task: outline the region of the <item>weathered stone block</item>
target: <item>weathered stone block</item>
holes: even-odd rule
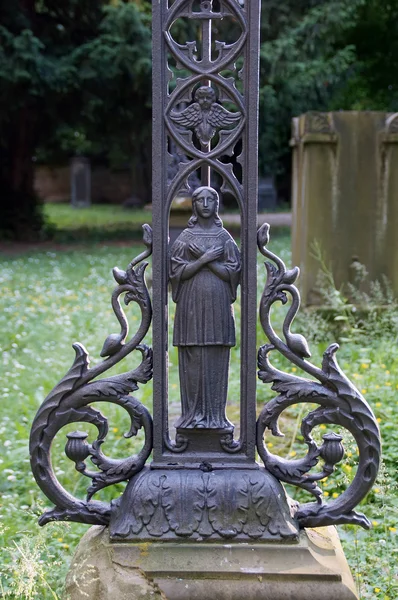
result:
[[[342,112],[328,113],[308,113],[293,120],[293,224],[292,235],[293,263],[301,268],[300,289],[305,304],[318,304],[320,300],[316,284],[320,264],[314,256],[314,243],[318,242],[327,267],[331,269],[337,289],[347,282],[353,282],[355,274],[353,264],[356,260],[365,265],[369,273],[369,281],[378,280],[383,273],[389,280],[398,295],[398,248],[394,242],[398,225],[398,206],[396,200],[398,189],[398,115],[379,112]]]
[[[67,578],[65,600],[243,600],[322,600],[330,598],[334,600],[357,600],[353,580],[335,528],[331,527],[302,531],[299,544],[187,543],[110,543],[108,528],[97,526],[89,530],[80,542]]]

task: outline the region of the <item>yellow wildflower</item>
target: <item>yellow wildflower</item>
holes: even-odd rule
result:
[[[369,368],[369,364],[367,363],[363,363],[360,365],[362,369],[367,369]]]

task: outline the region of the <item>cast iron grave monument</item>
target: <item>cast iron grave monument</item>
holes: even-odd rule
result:
[[[74,344],[76,358],[70,370],[44,401],[33,423],[30,448],[33,473],[41,489],[56,506],[41,517],[42,524],[52,520],[67,520],[105,526],[90,533],[74,564],[89,557],[98,573],[97,581],[79,597],[79,586],[69,585],[70,598],[142,597],[193,598],[311,598],[331,597],[342,599],[356,598],[332,532],[300,534],[300,529],[353,523],[368,527],[369,520],[353,509],[370,490],[378,471],[380,448],[378,425],[368,404],[338,366],[335,355],[338,347],[335,343],[326,350],[321,368],[312,364],[306,339],[290,330],[301,301],[295,284],[298,268],[288,270],[282,260],[268,249],[269,228],[266,224],[256,233],[257,199],[257,128],[260,1],[162,0],[153,4],[153,229],[144,225],[144,250],[125,270],[113,269],[117,286],[112,295],[112,306],[121,330],[108,336],[101,352],[104,361],[89,369],[88,353],[81,344]],[[79,472],[90,479],[86,501],[73,497],[58,483],[51,464],[50,447],[55,435],[64,425],[75,422],[91,423],[99,429],[97,439],[90,442],[84,431],[69,432],[65,450]],[[341,426],[353,434],[359,449],[359,465],[354,479],[342,496],[327,503],[317,482],[331,474],[344,456],[342,436],[330,430],[318,445],[311,431],[320,424]],[[263,438],[266,432],[281,436],[277,420],[286,407],[305,402],[319,405],[302,419],[301,432],[309,451],[303,458],[287,460],[271,454]],[[126,410],[132,423],[126,438],[145,430],[142,451],[121,461],[109,458],[102,450],[109,424],[95,404],[113,402]],[[170,436],[168,420],[168,286],[176,307],[172,342],[178,349],[181,409],[174,438]],[[240,418],[239,437],[226,416],[230,351],[237,344],[233,308],[239,286],[241,301],[240,361]],[[240,249],[224,227],[218,214],[219,193],[209,185],[214,172],[222,179],[221,192],[233,193],[241,213]],[[175,195],[192,192],[192,218],[172,246],[168,239],[169,210]],[[260,304],[260,321],[268,341],[256,351],[256,271],[257,249],[266,259],[267,280]],[[256,354],[261,382],[270,383],[277,396],[265,405],[256,421]],[[134,350],[140,351],[143,360],[135,370],[112,376],[103,375]],[[98,490],[120,481],[128,481],[124,494],[110,504],[93,499]],[[125,305],[135,301],[141,309],[141,322],[135,334],[128,338],[128,321],[120,303],[123,296]],[[153,416],[131,393],[153,378]],[[271,362],[272,352],[278,352],[311,378],[305,378],[276,369]],[[281,337],[274,331],[270,319],[272,305],[289,302]],[[282,481],[304,488],[314,499],[301,505],[286,496]],[[188,20],[197,37],[195,41],[176,41],[181,20]],[[184,157],[170,179],[171,147]],[[146,259],[152,254],[152,294],[145,283]],[[143,341],[152,323],[153,350]],[[219,31],[229,36],[226,42],[218,40]],[[202,185],[190,188],[199,175]],[[256,463],[256,450],[264,463]],[[97,469],[88,468],[88,457]],[[114,587],[103,582],[107,576]]]

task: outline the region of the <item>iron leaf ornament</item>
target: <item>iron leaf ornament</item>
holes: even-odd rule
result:
[[[287,271],[284,262],[267,248],[269,241],[269,224],[264,224],[258,231],[257,241],[259,250],[266,259],[267,280],[260,303],[260,319],[263,330],[270,342],[259,349],[258,356],[259,378],[265,383],[272,383],[272,389],[279,394],[264,406],[257,421],[257,448],[267,470],[281,481],[303,488],[315,496],[315,502],[299,505],[295,515],[301,527],[315,527],[350,523],[369,528],[370,523],[366,516],[353,510],[370,490],[377,476],[380,462],[381,447],[379,428],[372,410],[361,394],[341,370],[336,359],[338,344],[331,344],[324,353],[321,369],[306,360],[311,356],[308,344],[303,335],[291,333],[291,326],[300,306],[300,295],[295,283],[300,272],[297,267]],[[333,432],[323,435],[323,445],[318,446],[311,434],[313,429],[320,424],[341,426],[349,431],[357,443],[359,454],[359,462],[355,478],[341,496],[326,503],[317,482],[329,476],[345,455],[341,436]],[[290,406],[305,402],[319,404],[317,408],[304,417],[301,424],[301,433],[309,450],[303,459],[287,460],[270,453],[264,441],[264,434],[268,429],[274,436],[283,436],[277,423],[281,413]],[[292,300],[283,324],[283,340],[275,333],[270,320],[270,310],[277,301],[288,303],[288,295]],[[292,363],[317,381],[281,371],[272,366],[269,356],[272,351],[278,351]],[[321,458],[325,464],[320,471],[311,472]]]
[[[30,451],[32,471],[40,488],[56,507],[44,513],[39,522],[44,524],[52,520],[69,520],[92,524],[109,524],[111,505],[91,499],[102,488],[129,479],[143,468],[152,448],[152,419],[147,409],[131,393],[138,390],[138,383],[144,384],[152,378],[152,349],[141,343],[149,328],[152,316],[151,302],[145,280],[145,270],[148,264],[145,260],[152,253],[152,229],[147,225],[143,225],[146,250],[134,259],[125,271],[115,268],[112,273],[118,285],[112,295],[112,307],[120,326],[120,334],[111,334],[106,338],[101,354],[105,359],[93,368],[89,368],[89,354],[80,342],[73,345],[76,355],[71,368],[45,399],[36,416],[32,425],[30,440]],[[76,469],[91,480],[86,500],[79,500],[67,492],[56,478],[50,456],[51,445],[57,433],[66,425],[80,422],[94,425],[98,431],[97,439],[91,444],[87,441],[88,433],[77,431],[67,434],[65,453],[75,464]],[[110,402],[126,409],[130,419],[130,428],[124,437],[129,438],[137,435],[140,428],[144,430],[145,438],[143,446],[138,454],[121,460],[110,459],[100,449],[109,431],[108,422],[102,413],[90,405],[99,402]],[[129,354],[134,350],[139,350],[143,359],[135,370],[118,375],[97,379]],[[141,322],[137,331],[128,342],[128,321],[119,301],[123,294],[125,305],[135,301],[141,309]],[[89,457],[98,470],[88,470],[85,460]]]

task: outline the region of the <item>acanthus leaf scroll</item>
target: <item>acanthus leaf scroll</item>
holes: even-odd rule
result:
[[[290,328],[300,306],[300,296],[297,288],[294,284],[299,274],[299,268],[287,270],[284,262],[267,248],[269,241],[269,225],[265,224],[258,230],[258,248],[266,259],[267,280],[260,303],[260,322],[270,343],[261,347],[258,354],[259,378],[265,383],[271,383],[278,396],[268,402],[261,411],[257,423],[257,448],[267,470],[279,480],[302,488],[314,495],[316,501],[298,506],[295,516],[301,527],[315,527],[350,523],[369,528],[370,523],[366,516],[356,512],[355,508],[370,490],[377,476],[380,462],[381,446],[378,424],[370,407],[362,395],[341,370],[336,359],[338,344],[332,344],[325,350],[321,369],[306,360],[310,355],[309,346],[304,336],[292,333]],[[350,432],[357,443],[359,454],[359,463],[354,479],[345,491],[336,499],[326,502],[321,489],[316,482],[330,475],[345,455],[341,436],[332,432],[323,436],[323,444],[319,447],[310,433],[320,424],[341,426]],[[308,448],[307,455],[303,459],[287,460],[271,453],[264,441],[264,434],[268,429],[273,435],[282,436],[277,422],[283,411],[293,405],[305,402],[319,404],[319,408],[312,411],[302,419],[301,433]],[[269,355],[272,351],[278,351],[295,365],[318,381],[311,380],[278,370],[270,364]],[[274,331],[270,319],[272,305],[278,301],[288,303],[288,294],[292,301],[283,323],[284,342]],[[311,472],[321,459],[325,462],[322,471]]]
[[[152,229],[145,224],[143,241],[147,249],[134,259],[125,271],[115,268],[112,273],[118,285],[112,295],[112,307],[121,329],[119,334],[111,334],[106,338],[101,354],[106,359],[89,369],[89,354],[80,342],[73,345],[76,355],[71,368],[45,399],[33,421],[30,439],[30,453],[32,470],[38,485],[56,507],[43,513],[39,521],[42,525],[52,520],[67,520],[93,524],[108,524],[110,519],[110,504],[91,499],[98,490],[122,481],[126,481],[143,469],[152,449],[153,442],[152,419],[146,407],[130,393],[138,390],[138,384],[144,384],[152,378],[152,349],[141,343],[150,326],[152,315],[151,301],[145,280],[145,270],[148,263],[143,261],[152,253]],[[91,479],[86,501],[76,498],[66,491],[56,477],[51,460],[51,445],[57,433],[66,425],[73,423],[85,423],[94,425],[98,431],[97,439],[90,445],[87,440],[88,435],[80,430],[68,434],[65,452],[68,458],[73,461],[78,472]],[[125,409],[130,417],[130,428],[125,437],[133,437],[143,428],[145,439],[139,454],[118,460],[108,458],[101,449],[109,430],[107,418],[90,405],[99,402],[109,402]],[[130,354],[135,349],[141,353],[142,361],[134,371],[100,379],[96,379]],[[126,305],[132,302],[137,303],[141,311],[141,322],[135,334],[127,342],[128,322],[120,303],[122,294]],[[98,470],[87,470],[85,461],[89,457]]]

